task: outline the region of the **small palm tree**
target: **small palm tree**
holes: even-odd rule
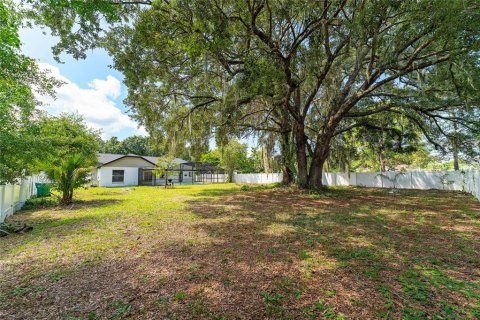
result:
[[[45,173],[52,183],[53,189],[61,192],[62,196],[60,199],[60,204],[67,205],[72,202],[74,189],[84,186],[88,182],[90,169],[88,167],[88,161],[81,155],[77,154],[73,154],[61,160],[58,166],[52,166],[46,169]]]

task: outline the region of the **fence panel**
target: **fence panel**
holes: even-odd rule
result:
[[[476,192],[474,186],[475,186],[474,182],[474,178],[475,172],[471,170],[469,170],[465,172],[465,191],[473,194],[476,195]]]
[[[436,189],[441,188],[441,184],[439,183],[439,179],[436,177],[434,173],[430,172],[424,172],[418,171],[420,172],[410,172],[410,184],[409,188],[414,189]]]
[[[467,191],[473,194],[476,198],[480,200],[480,170],[472,170],[471,172],[470,170],[471,182],[470,191]]]
[[[233,182],[238,183],[243,183],[264,184],[277,183],[282,181],[282,174],[280,173],[271,173],[267,174],[263,173],[260,173],[256,174],[234,174],[233,178]]]
[[[322,173],[322,181],[325,185],[329,186],[333,186],[337,185],[336,182],[336,173],[329,173],[326,172]]]
[[[396,178],[397,178],[396,174],[393,172],[382,172],[384,173],[379,173],[379,174],[381,181],[381,187],[386,188],[397,188]]]
[[[477,171],[474,175],[474,179],[476,187],[476,195],[479,200],[480,200],[480,171]]]
[[[382,181],[381,177],[378,173],[372,172],[364,172],[360,173],[356,173],[356,186],[373,187],[382,187]]]
[[[0,223],[4,221],[6,217],[6,208],[7,210],[6,201],[6,185],[0,185]]]
[[[355,173],[337,173],[336,176],[336,185],[341,186],[346,186],[350,185],[350,183],[351,175]]]
[[[15,212],[21,209],[26,200],[36,193],[35,182],[41,181],[41,177],[35,176],[33,177],[27,177],[23,179],[17,184],[13,184],[0,185],[0,223],[4,222],[7,217],[11,215]]]
[[[330,186],[359,186],[383,188],[416,189],[421,189],[425,190],[429,189],[450,190],[464,191],[470,193],[480,200],[480,170],[467,170],[465,171],[438,171],[386,172],[369,172],[331,173],[327,172],[323,173],[322,180],[325,185]],[[274,183],[282,181],[282,174],[278,173],[270,174],[235,174],[233,181],[237,183]]]

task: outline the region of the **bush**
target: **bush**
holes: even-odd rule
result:
[[[39,197],[34,195],[29,199],[26,201],[22,208],[22,210],[27,210],[39,208],[52,207],[57,205],[58,201],[57,199],[51,196],[45,197]]]

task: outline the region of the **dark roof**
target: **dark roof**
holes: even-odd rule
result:
[[[103,164],[108,163],[114,161],[123,157],[125,155],[117,154],[99,153],[98,156],[98,162],[99,164]]]
[[[142,156],[134,154],[128,154],[126,155],[120,154],[98,153],[98,159],[99,167],[106,164],[110,163],[125,157],[133,157],[140,158],[154,165],[156,165],[158,157],[144,156]],[[184,160],[179,158],[174,158],[174,162],[179,164],[184,163],[188,162]]]

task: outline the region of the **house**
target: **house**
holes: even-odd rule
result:
[[[145,185],[161,185],[165,184],[165,177],[155,177],[153,171],[156,167],[157,157],[143,156],[132,154],[123,155],[119,154],[114,154],[98,153],[98,164],[92,175],[92,185],[103,187],[130,186]],[[177,182],[193,182],[191,168],[188,162],[182,159],[176,158],[173,161],[175,165],[168,174],[168,179]]]

